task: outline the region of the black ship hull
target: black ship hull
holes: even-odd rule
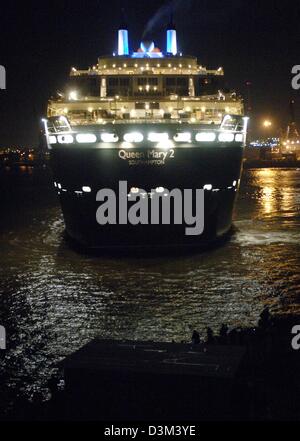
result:
[[[188,145],[166,150],[157,149],[147,145],[126,149],[121,145],[104,148],[96,148],[89,145],[63,146],[54,146],[51,150],[51,162],[55,183],[60,200],[68,236],[83,246],[91,248],[108,247],[188,245],[199,246],[210,243],[224,236],[231,229],[233,211],[240,179],[243,155],[243,143],[210,143],[210,145]],[[100,203],[96,201],[97,192],[102,189],[111,189],[118,193],[120,181],[127,182],[128,188],[143,189],[149,198],[153,189],[161,188],[170,190],[177,189],[205,189],[204,220],[204,232],[200,235],[187,236],[185,224],[181,225],[99,225],[96,218],[96,213]]]

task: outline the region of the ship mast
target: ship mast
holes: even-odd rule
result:
[[[293,141],[294,140],[299,140],[300,137],[298,129],[296,124],[295,111],[295,101],[293,100],[291,100],[290,105],[290,122],[287,128],[286,139],[289,140]]]

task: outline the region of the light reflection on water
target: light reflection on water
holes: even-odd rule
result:
[[[6,196],[0,234],[0,318],[8,332],[8,349],[2,362],[2,371],[7,373],[6,383],[11,391],[13,402],[17,391],[29,398],[37,395],[46,400],[48,392],[46,381],[53,371],[53,365],[67,354],[77,349],[95,337],[152,340],[189,340],[193,328],[204,332],[207,325],[217,331],[223,322],[232,327],[255,325],[264,306],[269,305],[274,314],[300,314],[300,246],[300,171],[264,169],[244,172],[235,219],[235,233],[230,241],[221,247],[204,253],[158,258],[95,257],[80,254],[69,248],[62,238],[63,222],[55,197],[45,186],[42,190],[33,185],[20,185],[16,194]]]

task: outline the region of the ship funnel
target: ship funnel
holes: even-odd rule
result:
[[[177,33],[173,20],[173,14],[171,17],[170,23],[167,30],[167,54],[172,54],[173,56],[177,55],[178,50],[177,47]]]
[[[129,54],[129,44],[128,31],[128,27],[125,20],[125,14],[123,9],[122,12],[122,21],[118,31],[118,55],[121,56],[128,56]]]

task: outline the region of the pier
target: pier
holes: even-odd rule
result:
[[[116,418],[154,419],[179,418],[212,418],[218,415],[224,415],[230,406],[231,392],[246,350],[239,346],[197,345],[187,344],[116,341],[94,340],[67,358],[59,366],[63,371],[65,386],[64,400],[59,402],[64,414],[71,412],[73,417],[80,419],[92,418],[99,419],[99,415],[107,419]]]

